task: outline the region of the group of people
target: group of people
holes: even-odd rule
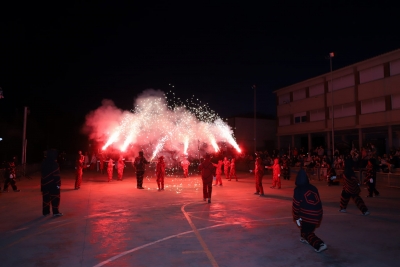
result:
[[[300,229],[300,241],[313,247],[317,253],[326,250],[327,246],[315,233],[315,229],[320,225],[323,215],[322,203],[317,188],[311,184],[305,168],[301,168],[297,174],[295,184],[296,186],[294,190],[292,208],[293,219]],[[61,182],[59,168],[57,161],[57,152],[54,150],[49,150],[42,164],[42,170],[41,189],[43,197],[43,215],[46,216],[50,214],[50,208],[55,217],[64,215],[59,211]],[[353,199],[359,210],[365,215],[369,215],[370,213],[363,200],[359,195],[361,191],[359,181],[354,172],[354,161],[350,155],[344,162],[343,189],[340,198],[340,212],[345,212],[351,198]],[[211,156],[206,154],[202,163],[198,166],[203,184],[203,200],[211,203],[212,188],[214,177],[216,177],[216,183],[222,184],[221,178],[224,162],[220,159],[217,164],[211,162]],[[262,182],[265,169],[272,169],[272,188],[281,189],[281,183],[280,179],[282,167],[279,162],[279,159],[275,159],[273,166],[264,166],[261,158],[257,156],[254,168],[256,190],[255,194],[265,197]],[[378,197],[379,193],[376,189],[376,164],[372,158],[368,163],[367,168],[367,173],[364,183],[368,185],[369,196],[376,195]],[[150,163],[144,156],[141,150],[133,163],[136,169],[137,189],[143,189],[143,178],[145,171],[145,165]],[[156,167],[156,180],[159,192],[164,190],[165,167],[164,157],[160,155]],[[74,187],[80,189],[81,177],[79,181],[78,179],[81,169],[77,168],[77,180]],[[84,162],[80,152],[76,161],[80,164]],[[236,175],[228,177],[237,179]],[[229,165],[232,171],[232,160]]]

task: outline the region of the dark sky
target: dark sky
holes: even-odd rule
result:
[[[49,5],[34,3],[9,5],[2,9],[0,45],[0,85],[3,89],[5,98],[0,100],[2,116],[8,111],[28,105],[32,115],[49,122],[46,116],[60,113],[81,123],[87,113],[101,105],[101,100],[105,98],[112,99],[120,109],[132,109],[134,98],[147,88],[170,91],[169,82],[175,86],[174,91],[184,100],[194,95],[206,103],[222,117],[253,112],[253,84],[257,85],[257,110],[265,114],[275,114],[275,96],[272,92],[277,89],[330,71],[326,56],[333,51],[337,54],[332,63],[335,69],[400,48],[399,17],[397,6],[391,1],[342,1],[260,1],[225,1],[188,1],[184,4],[171,4],[169,0],[161,4],[138,4],[134,1],[103,1],[75,3],[71,1]]]

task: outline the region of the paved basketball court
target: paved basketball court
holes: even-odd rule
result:
[[[128,170],[123,181],[106,182],[107,177],[96,172],[85,172],[81,190],[74,190],[74,170],[62,171],[61,211],[65,215],[57,218],[41,216],[40,175],[32,175],[31,179],[23,178],[16,184],[23,191],[19,193],[9,192],[0,194],[1,266],[143,266],[323,266],[397,266],[400,261],[400,189],[378,186],[382,196],[378,198],[364,198],[367,191],[363,189],[362,195],[371,212],[371,216],[362,216],[352,201],[345,214],[338,212],[341,186],[329,187],[323,181],[312,181],[319,189],[324,209],[324,218],[321,226],[315,233],[322,238],[328,246],[328,250],[317,254],[309,245],[299,242],[299,231],[292,219],[291,210],[295,173],[290,181],[284,181],[282,190],[270,189],[271,175],[265,175],[264,186],[267,197],[263,198],[253,195],[255,190],[253,174],[238,172],[239,182],[223,180],[223,186],[213,186],[212,204],[205,203],[202,198],[201,178],[196,174],[184,179],[179,173],[166,178],[166,191],[157,192],[154,173],[147,171],[147,177],[144,182],[145,190],[137,190],[133,171]]]

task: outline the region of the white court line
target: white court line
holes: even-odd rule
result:
[[[191,230],[166,237],[149,243],[143,245],[123,252],[108,259],[92,267],[99,267],[103,266],[124,256],[128,254],[158,243],[174,238],[191,233],[194,233],[194,230]],[[220,224],[197,229],[197,231],[201,231],[228,225],[238,225],[246,223],[265,221],[272,221],[284,219],[291,219],[294,217],[290,216],[288,217],[273,218],[265,219],[255,220],[240,222],[228,223],[224,223]]]

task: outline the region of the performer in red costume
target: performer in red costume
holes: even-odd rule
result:
[[[227,158],[226,156],[223,161],[224,168],[224,172],[226,179],[229,179],[229,172],[230,162]]]
[[[217,186],[219,182],[220,187],[221,185],[222,187],[222,167],[223,163],[222,160],[218,160],[218,163],[216,164],[213,163],[213,166],[216,167],[216,180],[214,185]]]
[[[118,180],[121,181],[122,181],[123,173],[125,165],[124,160],[122,156],[120,156],[117,162],[117,168]]]
[[[165,165],[164,158],[165,157],[161,156],[158,158],[158,162],[156,168],[156,175],[157,179],[156,179],[158,187],[158,191],[160,191],[164,190],[164,185],[165,169]]]
[[[190,163],[188,159],[186,157],[181,163],[182,169],[183,167],[184,177],[187,178],[188,176],[188,171]]]
[[[271,188],[274,188],[281,189],[281,182],[280,177],[281,171],[281,167],[279,163],[279,159],[277,157],[275,160],[274,158],[274,163],[272,167],[267,167],[265,168],[272,169],[273,174],[272,177],[272,184]]]
[[[237,182],[238,180],[238,179],[236,175],[235,159],[234,158],[231,160],[230,167],[229,180],[230,182],[232,178],[235,178]]]
[[[108,178],[108,182],[112,181],[113,179],[113,166],[114,164],[112,158],[109,158],[107,168]]]
[[[262,178],[264,174],[264,169],[261,158],[259,157],[257,157],[255,163],[255,171],[254,169],[255,177],[256,191],[254,194],[262,196],[264,196],[264,193],[262,183]]]

